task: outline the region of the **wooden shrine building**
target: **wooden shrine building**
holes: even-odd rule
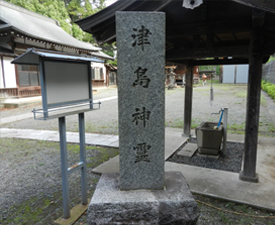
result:
[[[184,135],[190,135],[191,127],[192,105],[192,81],[193,77],[192,68],[196,65],[210,65],[249,64],[249,78],[248,85],[244,159],[243,170],[240,174],[240,179],[252,182],[258,182],[256,171],[259,114],[260,104],[262,64],[266,62],[271,54],[275,53],[275,1],[257,0],[165,0],[161,1],[135,0],[129,1],[119,0],[114,4],[91,16],[75,22],[85,31],[91,33],[99,43],[111,43],[116,41],[115,24],[115,11],[158,11],[166,13],[166,61],[168,62],[186,65],[188,70],[186,78],[184,119]],[[192,9],[183,7],[183,3],[193,7],[198,1],[203,3]]]
[[[18,56],[26,52],[30,48],[36,48],[54,51],[60,51],[69,54],[86,55],[87,57],[96,58],[104,60],[113,60],[113,57],[111,57],[102,52],[100,48],[96,47],[91,44],[80,41],[76,39],[62,29],[58,21],[36,13],[10,3],[0,0],[0,98],[13,97],[28,97],[41,95],[41,91],[38,66],[34,65],[15,65],[11,64],[11,61]],[[93,86],[102,86],[106,85],[106,68],[104,63],[90,63],[93,71]]]

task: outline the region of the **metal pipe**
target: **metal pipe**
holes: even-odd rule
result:
[[[67,169],[69,170],[67,170],[69,174],[73,172],[78,169],[82,169],[83,165],[83,162],[80,162],[74,165],[69,168]]]
[[[63,202],[64,218],[67,219],[70,217],[69,199],[69,195],[68,176],[68,171],[67,173],[68,167],[66,139],[66,130],[65,117],[59,117],[59,126],[60,144],[61,162],[62,182],[62,190]]]
[[[224,108],[224,116],[223,121],[224,129],[223,127],[224,131],[223,142],[223,147],[222,152],[224,153],[226,149],[227,137],[227,129],[228,121],[227,123],[228,117],[228,108]]]
[[[88,203],[87,192],[87,183],[86,164],[86,155],[85,136],[85,128],[84,113],[80,113],[78,114],[79,122],[79,130],[80,148],[80,160],[83,164],[83,166],[81,168],[81,180],[82,198],[82,204],[85,205]]]
[[[225,110],[221,109],[221,115],[217,126],[219,129],[219,127],[221,123],[224,111]]]

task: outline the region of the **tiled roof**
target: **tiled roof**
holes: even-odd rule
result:
[[[8,3],[4,1],[0,1],[0,20],[1,22],[0,27],[0,31],[11,30],[27,36],[33,38],[54,43],[57,44],[70,47],[92,51],[98,51],[102,49],[87,43],[83,42],[76,39],[63,30],[59,25],[58,21],[41,15],[28,10],[18,6]]]

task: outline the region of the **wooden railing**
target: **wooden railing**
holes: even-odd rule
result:
[[[92,85],[93,89],[95,87],[105,87],[105,84],[103,79],[101,80],[92,80]]]
[[[37,96],[41,95],[41,87],[22,87],[18,88],[18,93],[19,97],[28,97]]]
[[[14,97],[18,98],[23,97],[28,97],[37,96],[41,95],[41,88],[39,87],[22,87],[18,88],[1,88],[0,91],[0,97]]]
[[[1,88],[0,91],[0,97],[17,97],[18,95],[18,88]]]

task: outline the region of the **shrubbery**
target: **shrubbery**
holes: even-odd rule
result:
[[[274,100],[275,98],[275,84],[273,84],[267,81],[263,80],[262,81],[261,86],[263,90],[267,92],[269,96],[271,96]]]

